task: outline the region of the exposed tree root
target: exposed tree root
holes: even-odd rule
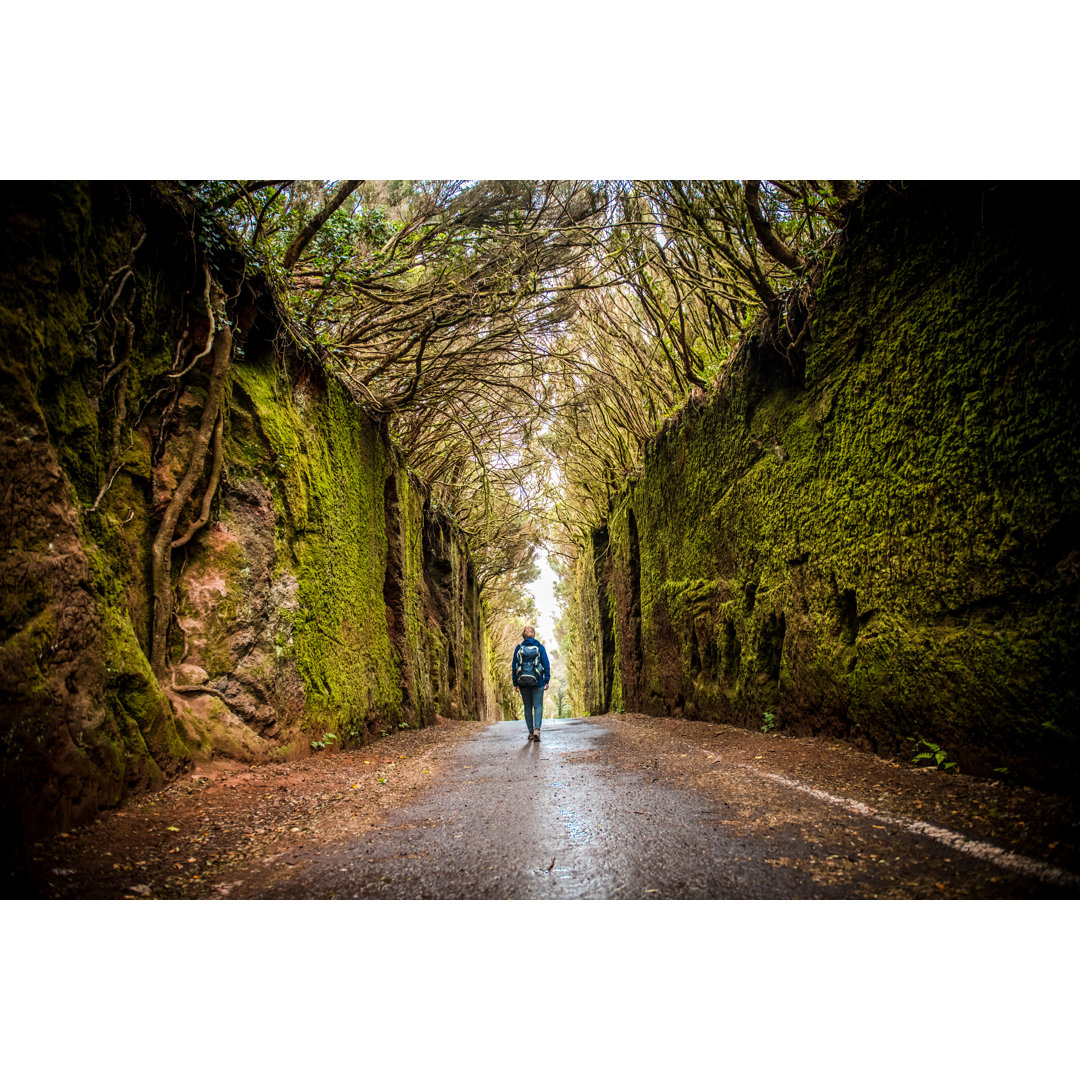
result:
[[[115,480],[123,469],[123,461],[115,466],[108,479],[102,486],[93,504],[87,509],[86,513],[92,513],[97,511],[102,500],[111,488]]]
[[[171,546],[174,549],[184,546],[209,519],[211,504],[219,483],[222,463],[223,412],[219,409],[212,440],[212,451],[213,455],[209,480],[203,498],[199,516],[190,524],[183,536],[172,541]]]
[[[120,359],[115,361],[115,343],[119,324],[115,322],[109,348],[109,360],[115,362],[102,380],[102,391],[107,386],[114,376],[118,376],[110,438],[109,450],[106,459],[108,478],[101,487],[89,511],[95,513],[121,470],[120,440],[127,411],[127,390],[135,328],[128,314],[134,301],[134,288],[123,312],[124,338]],[[133,275],[129,272],[114,295],[111,307],[115,302],[127,280],[133,280]]]
[[[189,372],[195,365],[209,353],[213,345],[215,337],[215,317],[210,293],[211,289],[211,275],[208,265],[205,269],[206,281],[204,292],[204,296],[209,322],[209,328],[205,347],[182,370],[170,372],[168,377],[178,379]]]
[[[216,697],[222,701],[229,707],[230,711],[234,711],[232,706],[223,693],[215,688],[206,685],[192,686],[181,686],[176,684],[175,677],[175,671],[171,672],[170,688],[173,692],[180,693],[199,693],[211,695]]]
[[[190,335],[189,330],[185,328],[182,333],[178,341],[176,350],[170,370],[172,372],[177,371],[183,349]]]
[[[176,526],[205,467],[207,453],[219,421],[227,376],[231,364],[232,332],[227,320],[222,319],[211,343],[213,365],[200,425],[195,437],[187,470],[170,499],[154,539],[151,557],[153,608],[150,656],[151,667],[162,684],[166,682],[168,667],[168,635],[173,609],[173,595],[171,585],[171,557]],[[211,308],[223,301],[223,292],[215,286],[210,300]],[[211,498],[216,481],[213,477],[208,489]]]
[[[99,326],[109,312],[116,304],[122,294],[127,282],[133,278],[133,264],[135,255],[148,236],[145,231],[131,248],[127,262],[112,273],[106,281],[102,289],[98,307],[94,315],[94,320],[87,329],[91,332]],[[112,289],[112,296],[108,303],[104,301]],[[119,283],[114,286],[113,284],[119,276]]]
[[[125,315],[125,336],[122,356],[115,369],[119,375],[116,394],[116,405],[113,418],[110,449],[110,464],[115,464],[123,422],[126,417],[126,395],[134,335],[134,324]],[[107,384],[112,373],[105,380]]]

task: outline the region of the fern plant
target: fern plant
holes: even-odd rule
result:
[[[921,761],[927,763],[924,767],[934,767],[946,772],[957,769],[957,763],[948,760],[948,753],[937,744],[924,739],[916,740],[916,750],[920,747],[926,748],[915,754],[911,762],[917,766]]]

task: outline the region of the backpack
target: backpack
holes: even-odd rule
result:
[[[519,653],[517,679],[519,686],[534,687],[541,683],[543,669],[540,657],[540,649],[538,645],[522,645]]]

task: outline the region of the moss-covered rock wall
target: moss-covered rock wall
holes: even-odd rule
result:
[[[7,844],[77,824],[131,792],[157,786],[194,760],[219,755],[258,760],[360,742],[399,727],[497,715],[482,606],[465,544],[453,525],[433,513],[379,426],[362,415],[341,385],[281,346],[273,303],[244,273],[238,253],[207,244],[176,191],[143,184],[5,185],[0,228],[0,465],[6,488],[0,511],[0,813]],[[173,558],[174,611],[167,683],[156,680],[147,661],[151,623],[150,546],[165,505],[184,469],[206,395],[207,373],[198,364],[180,380],[170,378],[182,334],[203,315],[202,260],[230,287],[236,345],[224,409],[222,476],[209,521]],[[102,313],[114,295],[126,314]],[[112,338],[101,331],[109,318],[120,328]]]
[[[591,711],[612,707],[761,726],[767,713],[782,730],[826,733],[911,759],[922,739],[939,745],[964,769],[1057,786],[1073,784],[1078,760],[1080,505],[1077,269],[1061,249],[1047,244],[1032,215],[1054,203],[1053,185],[917,184],[872,186],[828,264],[817,294],[803,380],[761,341],[747,343],[725,382],[655,442],[643,469],[575,563],[575,605],[585,618],[579,694]]]

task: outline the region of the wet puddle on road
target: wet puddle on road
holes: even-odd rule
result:
[[[559,813],[568,832],[572,844],[582,844],[590,838],[590,831],[586,825],[582,823],[573,810],[569,809],[560,809]]]
[[[575,845],[584,843],[590,839],[591,831],[573,808],[559,807],[558,813],[569,836],[571,844]],[[563,781],[550,782],[549,787],[559,789],[565,786]]]

